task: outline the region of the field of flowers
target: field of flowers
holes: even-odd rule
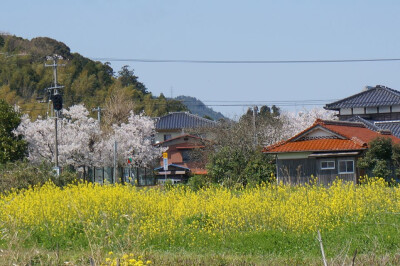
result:
[[[275,185],[264,185],[253,188],[231,190],[221,187],[215,187],[194,191],[182,186],[174,187],[167,190],[156,188],[140,188],[123,185],[102,185],[87,183],[79,183],[62,188],[57,187],[50,183],[19,192],[14,191],[0,196],[0,248],[7,250],[12,249],[16,246],[27,248],[36,247],[47,250],[84,250],[101,260],[111,251],[127,255],[133,250],[146,256],[146,252],[153,251],[184,252],[221,254],[229,253],[233,254],[261,256],[266,255],[300,257],[319,257],[319,244],[315,239],[316,231],[320,230],[325,242],[328,257],[335,257],[339,252],[352,253],[357,249],[358,253],[366,253],[370,252],[395,254],[400,251],[399,227],[400,223],[400,187],[390,186],[381,179],[369,179],[360,185],[338,181],[328,188],[316,185],[295,186]]]

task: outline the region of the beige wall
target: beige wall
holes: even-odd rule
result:
[[[166,134],[170,134],[171,136],[171,138],[173,138],[177,137],[181,135],[182,135],[186,134],[181,132],[183,131],[179,131],[177,132],[157,132],[156,135],[155,139],[155,143],[162,142],[164,141],[164,135]]]

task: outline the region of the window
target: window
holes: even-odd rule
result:
[[[335,169],[335,161],[321,161],[321,170]]]
[[[171,139],[171,134],[164,134],[164,141]]]
[[[352,160],[341,160],[343,161],[339,161],[339,174],[352,173],[354,173],[354,161]]]
[[[190,155],[191,151],[189,150],[182,150],[181,153],[182,157],[182,161],[185,162],[189,162],[191,159],[191,153]]]

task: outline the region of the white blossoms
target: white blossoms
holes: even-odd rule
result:
[[[151,138],[155,132],[153,119],[142,115],[135,115],[132,111],[127,124],[113,125],[112,129],[107,134],[101,131],[98,121],[90,117],[87,109],[82,105],[75,105],[63,111],[64,117],[58,119],[58,143],[59,165],[63,166],[67,165],[71,165],[75,167],[88,166],[113,166],[113,157],[114,141],[117,141],[118,151],[118,165],[124,165],[128,157],[133,159],[133,163],[137,166],[146,166],[156,157],[160,154],[159,149],[153,146],[151,142]],[[40,119],[32,122],[26,114],[22,119],[20,126],[16,129],[15,133],[23,135],[28,143],[28,159],[33,162],[51,161],[54,159],[55,123],[54,118]]]

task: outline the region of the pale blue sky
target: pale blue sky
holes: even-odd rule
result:
[[[305,60],[383,58],[400,58],[400,1],[338,1],[250,1],[216,0],[212,1],[166,0],[79,0],[60,1],[50,0],[11,0],[0,2],[0,30],[28,39],[40,36],[50,37],[66,43],[72,50],[90,58],[127,58],[205,60]],[[282,106],[283,109],[300,109],[304,100],[330,100],[344,98],[360,91],[364,86],[381,84],[400,90],[400,62],[386,62],[334,64],[200,64],[112,62],[115,72],[124,64],[130,65],[143,83],[156,95],[162,93],[170,97],[172,88],[173,96],[184,95],[194,96],[208,104],[237,104],[249,105],[253,101],[298,101],[296,106]],[[248,107],[214,106],[214,109],[232,117],[245,111]],[[219,103],[210,101],[226,101]]]

